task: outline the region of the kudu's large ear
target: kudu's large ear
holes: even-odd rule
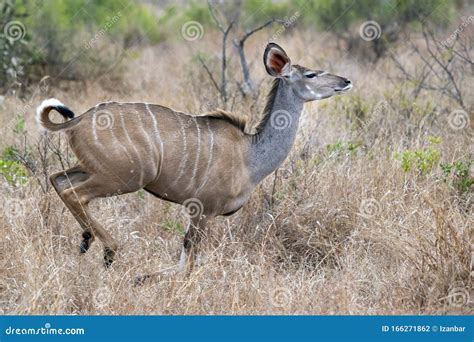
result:
[[[274,43],[269,43],[266,48],[264,54],[264,64],[267,71],[271,76],[278,77],[282,77],[289,76],[291,69],[291,61],[284,50],[278,45]]]

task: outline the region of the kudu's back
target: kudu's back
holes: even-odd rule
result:
[[[203,205],[204,211],[215,214],[224,214],[236,210],[245,202],[253,188],[250,184],[246,163],[246,152],[249,143],[244,133],[236,127],[221,119],[205,116],[193,116],[171,110],[163,106],[141,103],[116,103],[112,102],[97,105],[75,119],[77,124],[66,130],[70,145],[79,162],[86,170],[107,175],[109,180],[117,184],[118,193],[124,193],[144,188],[158,197],[180,204],[191,198],[199,199]]]

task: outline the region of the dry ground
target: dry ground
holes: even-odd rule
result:
[[[458,107],[436,94],[425,93],[415,104],[423,108],[428,102],[435,110],[406,118],[399,107],[407,86],[391,82],[389,76],[396,72],[388,59],[373,67],[337,50],[328,37],[295,32],[278,40],[296,62],[350,77],[355,85],[352,93],[307,105],[295,147],[277,174],[268,177],[241,211],[229,218],[218,218],[210,227],[211,234],[205,246],[204,264],[187,279],[180,276],[165,277],[159,282],[133,287],[134,276],[174,266],[177,262],[187,219],[179,206],[163,202],[145,193],[138,193],[98,200],[93,205],[95,216],[121,244],[118,259],[111,269],[103,270],[101,243],[95,243],[86,255],[79,256],[80,228],[52,189],[45,194],[34,178],[24,187],[12,187],[2,180],[1,196],[3,209],[0,219],[0,310],[7,314],[348,314],[469,313],[473,307],[471,268],[472,192],[461,195],[444,182],[438,165],[426,175],[403,171],[394,153],[427,146],[429,135],[440,136],[441,161],[453,161],[472,158],[473,144],[472,125],[456,131],[448,125],[449,113]],[[51,85],[47,93],[35,94],[25,103],[7,96],[0,117],[1,148],[23,141],[10,129],[13,113],[24,106],[28,143],[35,148],[39,135],[34,120],[34,109],[46,95],[57,97],[79,114],[99,102],[107,100],[155,102],[181,110],[197,112],[213,108],[213,90],[201,68],[190,60],[196,50],[217,51],[215,36],[207,35],[200,41],[169,44],[147,49],[125,66],[126,78],[117,80],[106,74],[100,82],[91,81],[84,85]],[[265,79],[257,106],[237,99],[233,111],[261,110],[269,81],[260,64],[263,42],[257,38],[247,47],[255,61],[252,66],[256,79]],[[49,172],[58,171],[62,165],[50,154]],[[367,117],[357,118],[356,111],[366,106]]]

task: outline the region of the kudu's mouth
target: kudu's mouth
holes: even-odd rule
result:
[[[351,81],[347,79],[344,80],[344,81],[346,85],[342,87],[338,87],[334,88],[334,91],[337,92],[342,92],[350,90],[352,87],[353,86]]]

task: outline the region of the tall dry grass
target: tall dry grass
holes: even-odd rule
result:
[[[352,93],[307,105],[296,144],[284,165],[260,185],[244,208],[229,218],[218,218],[211,224],[202,255],[203,263],[189,278],[164,274],[161,280],[138,287],[133,286],[134,276],[169,268],[177,263],[187,219],[179,206],[161,201],[143,192],[97,200],[92,205],[94,215],[121,244],[118,259],[109,271],[102,268],[102,247],[97,241],[85,255],[79,255],[80,228],[53,190],[44,194],[33,176],[27,186],[13,188],[3,181],[0,247],[0,308],[4,314],[369,314],[472,313],[472,283],[471,256],[473,217],[472,212],[472,192],[461,194],[444,182],[438,165],[426,175],[403,171],[394,153],[426,146],[429,134],[439,136],[442,141],[437,147],[444,162],[472,158],[473,144],[472,125],[455,131],[447,123],[449,113],[457,107],[437,94],[426,93],[416,105],[430,104],[437,110],[427,113],[429,123],[420,116],[406,117],[400,108],[405,86],[388,78],[396,72],[389,60],[380,61],[375,68],[337,50],[329,36],[314,37],[312,33],[294,32],[278,41],[296,62],[350,77],[355,85]],[[192,112],[202,111],[216,104],[214,92],[203,70],[191,60],[195,50],[217,51],[216,38],[208,34],[194,46],[189,42],[163,45],[146,50],[128,64],[126,77],[119,83],[107,75],[99,81],[90,80],[87,85],[68,88],[52,85],[48,95],[59,98],[78,114],[99,102],[108,100],[153,102]],[[255,39],[247,48],[257,60],[252,67],[255,79],[265,79],[257,102],[237,99],[233,109],[247,114],[261,110],[265,93],[270,86],[260,61],[262,42]],[[12,113],[26,105],[8,97],[0,116],[3,147],[21,142],[11,129]],[[35,104],[26,114],[27,139],[33,147],[39,137],[34,121],[34,108],[42,99],[36,94],[28,103]],[[57,159],[51,156],[50,172],[61,169]],[[367,106],[364,117],[356,116],[361,107]]]

